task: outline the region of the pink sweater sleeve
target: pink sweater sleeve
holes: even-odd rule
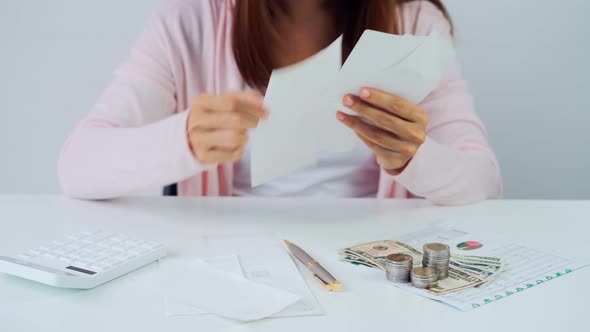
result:
[[[404,171],[393,179],[414,194],[428,199],[438,204],[447,205],[463,204],[502,196],[502,184],[497,160],[487,141],[487,134],[485,128],[475,112],[473,98],[469,93],[467,83],[462,77],[460,67],[457,62],[450,70],[444,82],[419,105],[429,114],[430,122],[427,128],[427,139]],[[406,27],[406,31],[413,31],[420,36],[435,30],[451,38],[449,24],[440,11],[427,1],[416,1],[408,5],[404,12]],[[381,176],[391,176],[383,171]]]
[[[176,182],[195,174],[204,168],[192,157],[185,133],[188,111],[177,110],[176,89],[172,74],[172,56],[169,52],[166,20],[173,19],[165,6],[152,20],[133,48],[129,59],[116,71],[114,80],[97,102],[89,116],[80,123],[66,142],[61,152],[58,164],[59,181],[64,193],[72,197],[88,199],[105,199],[136,191]]]

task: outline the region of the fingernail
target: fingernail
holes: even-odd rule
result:
[[[344,121],[345,119],[345,117],[343,113],[339,111],[336,114],[337,119],[340,121]]]
[[[349,96],[347,96],[345,97],[343,102],[345,106],[352,106],[354,104],[354,100]]]
[[[371,96],[371,92],[367,89],[362,89],[360,92],[360,96],[363,98],[369,98]]]

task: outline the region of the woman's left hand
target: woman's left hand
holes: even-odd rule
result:
[[[395,175],[401,173],[416,153],[419,147],[426,141],[426,127],[428,123],[428,116],[420,107],[408,101],[393,95],[375,89],[363,88],[360,92],[360,96],[346,95],[342,101],[345,106],[358,113],[361,117],[352,116],[341,112],[337,112],[337,119],[356,132],[357,136],[376,154],[378,164],[390,174]],[[363,121],[360,117],[367,119],[369,123]]]

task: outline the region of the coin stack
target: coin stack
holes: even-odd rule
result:
[[[426,243],[423,248],[423,266],[431,268],[434,270],[438,280],[442,280],[448,278],[449,272],[450,250],[449,246],[445,244],[439,243]]]
[[[426,267],[417,267],[411,270],[411,284],[417,288],[425,289],[424,288],[436,287],[437,283],[437,278],[433,268]]]
[[[405,254],[392,254],[387,256],[385,262],[386,275],[386,279],[394,283],[406,283],[410,281],[410,271],[413,265],[413,260],[412,256]]]

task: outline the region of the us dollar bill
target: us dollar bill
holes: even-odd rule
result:
[[[449,268],[449,278],[439,281],[437,286],[427,290],[434,294],[440,295],[482,285],[491,280],[501,272],[505,265],[505,261],[501,258],[493,257],[459,255],[451,255],[451,260]],[[385,270],[385,260],[388,255],[396,253],[403,253],[412,256],[414,267],[422,266],[422,252],[419,250],[403,242],[394,240],[383,240],[358,245],[351,247],[345,248],[341,250],[341,260],[353,263],[381,269]]]

